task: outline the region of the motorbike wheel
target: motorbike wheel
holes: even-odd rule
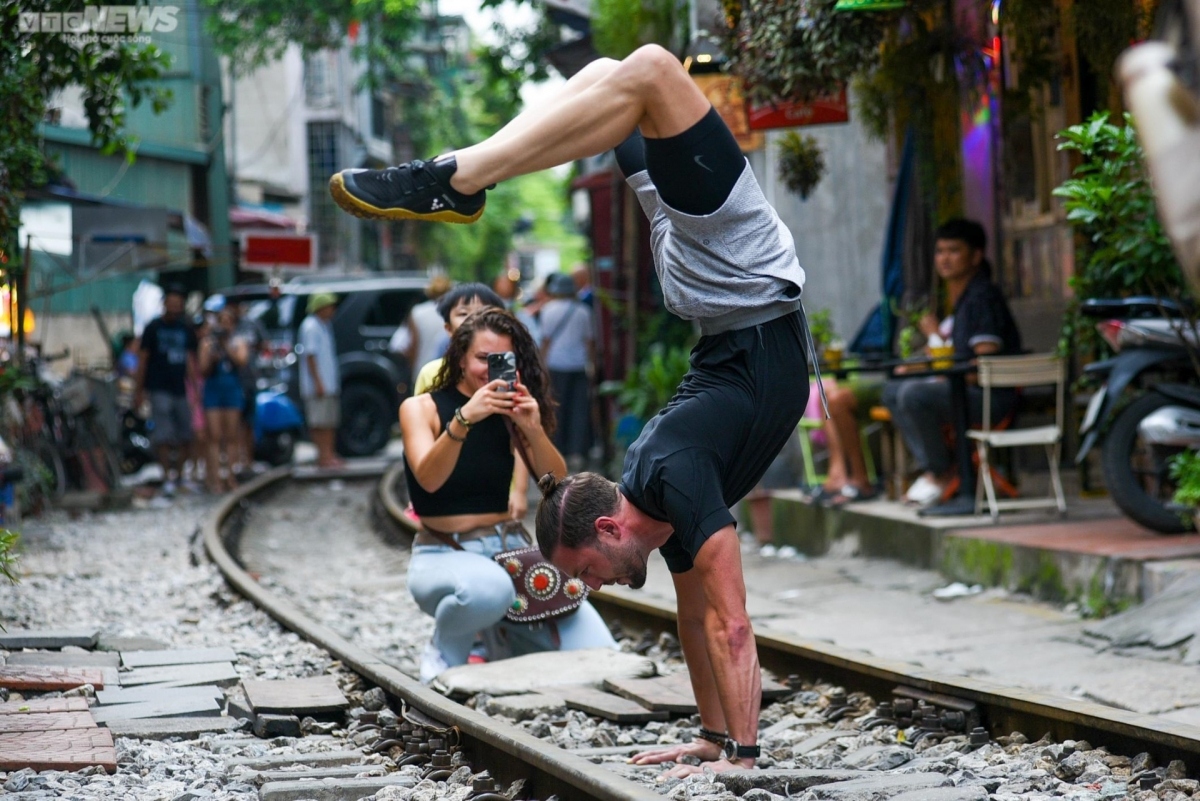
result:
[[[293,461],[296,442],[298,436],[296,431],[287,430],[271,434],[264,435],[264,442],[260,452],[265,460],[272,466],[276,467],[291,463]]]
[[[1191,521],[1170,505],[1175,488],[1169,476],[1170,459],[1184,448],[1155,445],[1141,437],[1139,425],[1146,417],[1161,408],[1179,404],[1163,396],[1152,392],[1131,403],[1114,421],[1103,445],[1102,463],[1106,486],[1116,505],[1129,517],[1144,526],[1162,534],[1176,534],[1190,531],[1193,527]]]

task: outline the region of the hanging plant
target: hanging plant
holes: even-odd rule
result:
[[[823,178],[826,168],[823,154],[815,137],[789,132],[782,137],[779,143],[780,153],[778,164],[779,177],[790,190],[798,194],[802,199],[806,199]]]
[[[729,36],[730,69],[743,80],[749,99],[760,102],[805,101],[835,92],[856,73],[876,62],[884,23],[879,14],[836,12],[836,0],[801,0],[797,2],[766,2],[724,3],[724,10]]]

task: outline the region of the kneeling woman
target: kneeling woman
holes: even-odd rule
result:
[[[447,667],[465,663],[478,633],[514,652],[616,646],[599,613],[587,602],[573,613],[543,624],[500,623],[515,598],[512,579],[491,557],[498,552],[528,546],[523,536],[503,533],[511,519],[509,493],[515,461],[514,448],[505,419],[512,421],[515,436],[522,436],[536,475],[566,476],[566,463],[549,438],[553,431],[553,409],[548,400],[548,378],[537,349],[525,327],[504,309],[487,308],[473,314],[454,332],[443,367],[429,393],[406,399],[400,409],[407,482],[411,500],[424,529],[415,538],[407,585],[419,607],[435,618],[435,632],[421,659],[421,680],[427,682]],[[488,381],[488,353],[515,352],[520,379],[512,392],[503,380]],[[452,537],[464,550],[455,550],[441,538]]]

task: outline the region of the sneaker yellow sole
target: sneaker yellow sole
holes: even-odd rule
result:
[[[482,214],[486,206],[482,206],[473,214],[468,216],[450,209],[436,212],[423,214],[404,209],[381,209],[359,199],[347,191],[341,173],[336,173],[329,180],[329,191],[336,204],[347,213],[363,219],[388,220],[416,220],[465,224],[474,223]]]

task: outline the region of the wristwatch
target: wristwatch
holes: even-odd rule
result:
[[[741,745],[732,738],[728,738],[725,742],[724,747],[724,754],[727,760],[732,761],[736,759],[746,759],[744,758],[758,759],[761,755],[761,747],[757,745]]]

